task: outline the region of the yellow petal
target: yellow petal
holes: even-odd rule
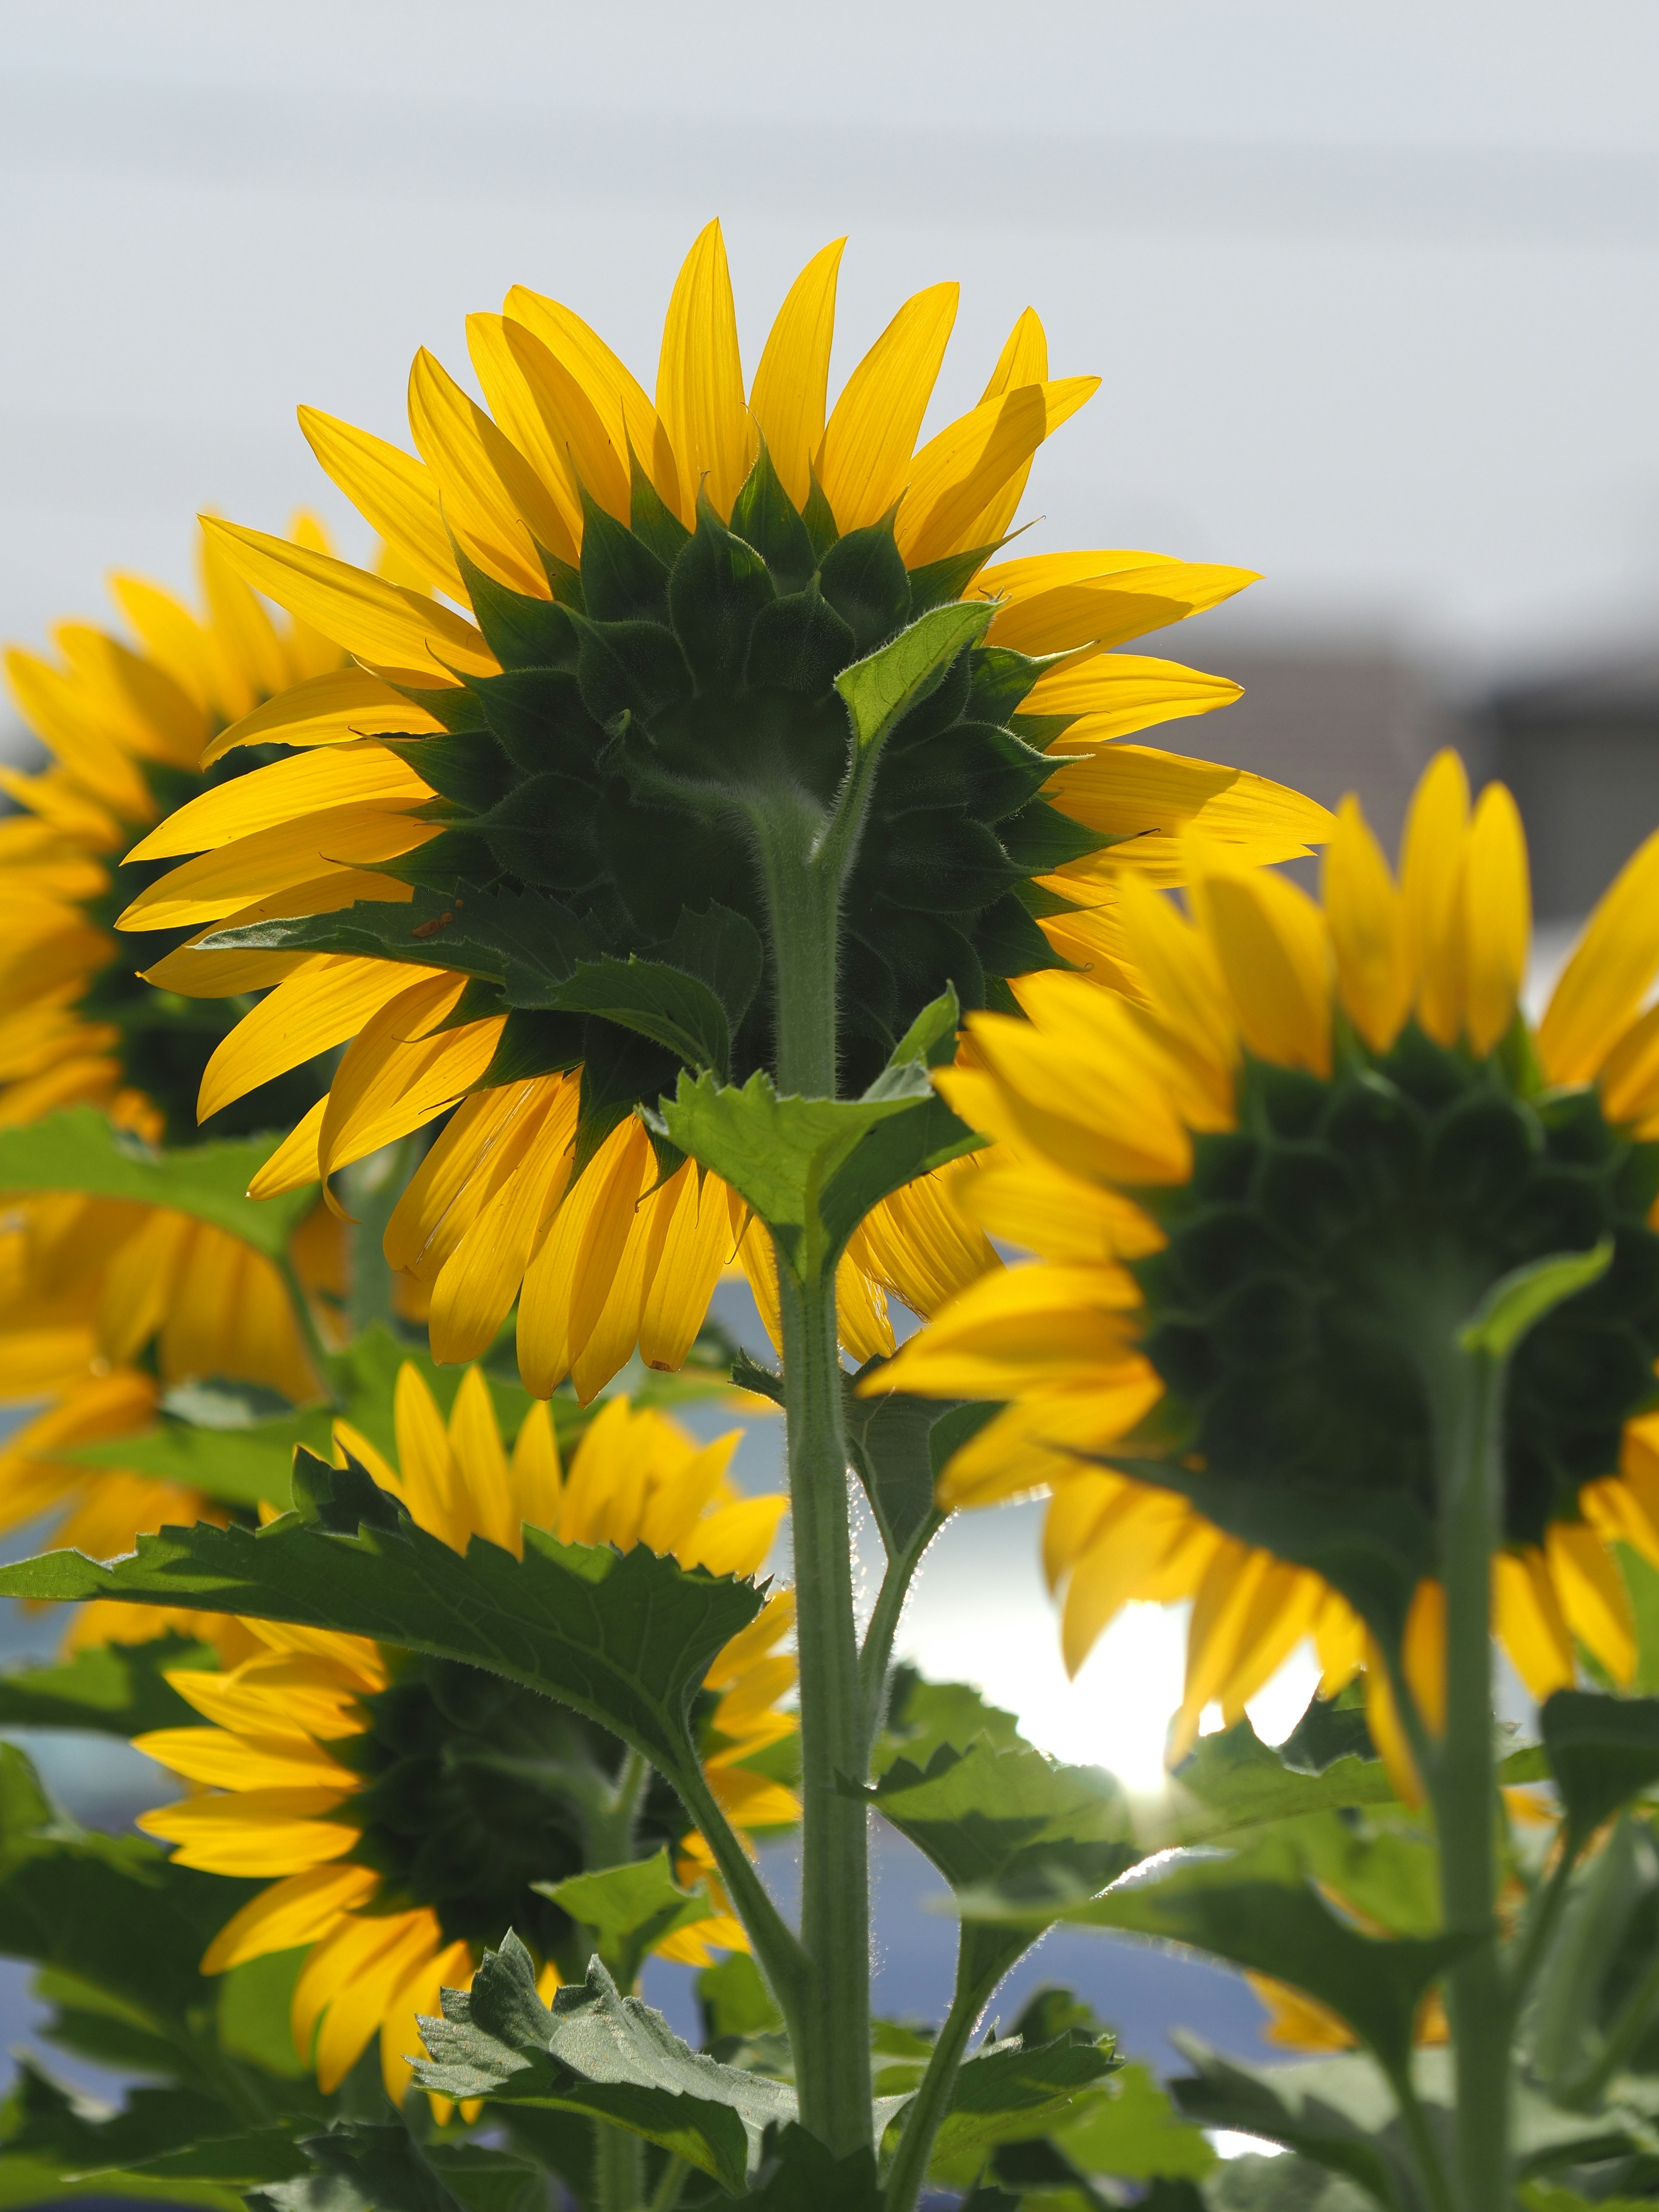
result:
[[[1524,832],[1515,801],[1504,785],[1493,782],[1482,790],[1469,826],[1462,886],[1462,967],[1465,994],[1465,1030],[1474,1053],[1484,1057],[1498,1045],[1511,1024],[1526,973],[1530,946],[1531,917],[1528,866]]]
[[[389,545],[396,548],[420,576],[456,599],[467,597],[445,525],[437,485],[426,465],[392,444],[311,407],[298,409],[299,425],[324,470]]]
[[[276,743],[296,747],[338,744],[356,738],[387,734],[425,734],[440,732],[443,725],[380,678],[362,669],[348,668],[313,676],[232,724],[205,750],[201,763],[204,768],[240,744]],[[434,690],[453,684],[447,672],[439,670],[430,680]]]
[[[1350,793],[1342,800],[1335,829],[1323,856],[1322,888],[1341,1003],[1360,1036],[1376,1052],[1386,1052],[1392,1044],[1408,1015],[1412,990],[1401,901],[1382,851],[1364,820],[1358,799]]]
[[[497,413],[543,476],[566,520],[569,551],[562,556],[578,559],[582,528],[582,489],[619,520],[628,521],[632,506],[627,453],[615,448],[598,407],[575,376],[528,328],[508,319],[469,318],[475,361],[488,392],[501,398]],[[499,324],[500,337],[495,340],[491,326]]]
[[[1024,386],[989,399],[941,432],[915,455],[896,524],[896,541],[908,567],[922,566],[991,541],[983,535],[988,513],[1010,480],[1026,469],[1038,446],[1098,389],[1099,378],[1080,377]]]
[[[505,317],[528,328],[576,380],[598,412],[611,447],[620,457],[632,451],[666,506],[690,526],[696,484],[683,485],[667,428],[635,379],[597,333],[568,307],[520,287],[514,287],[504,301]]]
[[[717,220],[707,225],[694,244],[677,278],[665,319],[658,372],[656,404],[672,441],[684,481],[693,489],[702,483],[717,513],[726,518],[753,462],[756,447],[754,427],[746,408],[731,283],[720,227]]]
[[[1499,1552],[1493,1559],[1493,1614],[1496,1632],[1529,1692],[1540,1701],[1559,1688],[1572,1686],[1577,1676],[1571,1637],[1561,1609],[1559,1599],[1542,1553],[1532,1547],[1520,1553]]]
[[[210,631],[228,671],[227,706],[234,713],[246,712],[261,698],[281,691],[290,678],[286,657],[268,611],[216,533],[204,530],[197,550]]]
[[[479,1358],[494,1340],[514,1302],[538,1236],[565,1191],[573,1159],[562,1128],[550,1128],[547,1107],[550,1101],[519,1119],[514,1145],[521,1164],[501,1180],[459,1243],[439,1271],[434,1287],[430,1319],[432,1355],[443,1364]]]
[[[981,398],[982,403],[1025,386],[1047,382],[1049,367],[1046,332],[1036,311],[1028,306],[1017,319]],[[1002,539],[1012,521],[1029,477],[1030,465],[1029,459],[1015,471],[976,520],[975,544],[996,544]]]
[[[1139,550],[1101,550],[1023,556],[984,568],[974,584],[974,595],[996,600],[999,607],[987,640],[1034,656],[1090,645],[1113,646],[1213,606],[1258,579],[1255,572],[1212,564],[1190,563]]]
[[[826,427],[817,461],[817,477],[840,530],[845,533],[876,522],[894,506],[908,481],[914,449],[953,325],[960,291],[956,283],[942,283],[918,294],[903,306],[849,377]]]
[[[1418,784],[1408,812],[1402,845],[1401,874],[1408,962],[1417,997],[1418,1017],[1426,1032],[1443,1046],[1455,1044],[1462,1029],[1463,982],[1461,969],[1461,906],[1464,836],[1468,813],[1468,785],[1462,759],[1448,748],[1436,757]]]
[[[540,599],[550,598],[550,586],[535,543],[561,533],[565,526],[552,497],[503,434],[466,395],[424,347],[412,364],[409,389],[409,418],[414,440],[436,482],[446,521],[475,562],[510,588]]]
[[[260,1085],[352,1037],[382,1006],[413,982],[441,974],[438,970],[405,970],[398,964],[327,955],[313,957],[304,970],[277,984],[216,1048],[204,1072],[197,1105],[200,1121]]]
[[[662,1232],[648,1258],[639,1332],[640,1353],[647,1366],[672,1372],[683,1364],[707,1315],[716,1282],[731,1253],[732,1241],[726,1191],[719,1180],[689,1162],[647,1202],[662,1215]]]
[[[510,1470],[520,1522],[550,1530],[558,1524],[563,1492],[559,1450],[549,1407],[545,1401],[536,1401],[526,1414],[514,1447]]]
[[[1242,696],[1241,685],[1173,662],[1145,656],[1102,653],[1043,674],[1021,704],[1021,715],[1066,715],[1076,718],[1052,748],[1063,754],[1079,750],[1084,746],[1111,742],[1160,722],[1194,716],[1226,706]]]
[[[1447,1715],[1447,1605],[1443,1583],[1426,1579],[1417,1585],[1408,1613],[1401,1647],[1401,1666],[1417,1710],[1430,1734],[1437,1738],[1444,1736]]]
[[[227,711],[220,693],[218,658],[208,632],[180,599],[161,586],[137,574],[117,572],[107,578],[112,596],[151,659],[160,665],[201,710]]]
[[[441,824],[422,823],[374,805],[350,805],[319,811],[296,821],[282,823],[187,861],[137,896],[120,916],[118,927],[131,929],[199,928],[290,884],[311,884],[336,868],[361,866],[398,856],[441,835]]]
[[[495,1053],[506,1017],[497,1015],[451,1030],[437,1030],[466,989],[466,977],[441,974],[415,984],[392,1000],[371,1018],[348,1049],[334,1078],[319,1135],[319,1161],[325,1181],[335,1170],[420,1126],[465,1095],[482,1078]]]
[[[805,509],[811,490],[811,467],[823,438],[838,271],[845,239],[837,239],[819,251],[795,279],[772,326],[753,381],[750,404],[784,489],[798,508]]]
[[[1638,1659],[1637,1632],[1625,1583],[1613,1559],[1592,1529],[1582,1522],[1556,1522],[1547,1531],[1545,1556],[1567,1625],[1620,1686],[1628,1688],[1633,1680]]]
[[[1116,1269],[1041,1266],[1011,1267],[973,1284],[926,1329],[908,1340],[879,1376],[880,1387],[985,1400],[1007,1400],[1027,1389],[1140,1366],[1128,1312],[1139,1301],[1132,1283]]]
[[[1601,899],[1554,990],[1536,1036],[1540,1056],[1551,1079],[1557,1083],[1580,1083],[1593,1079],[1605,1054],[1639,1008],[1659,969],[1659,830],[1639,846]]]
[[[327,1817],[343,1801],[338,1790],[286,1788],[240,1791],[233,1795],[196,1797],[138,1815],[137,1824],[145,1832],[174,1844],[173,1863],[211,1872],[252,1876],[285,1875],[341,1857],[358,1843],[359,1829],[349,1822]]]
[[[320,1180],[318,1146],[328,1101],[326,1097],[315,1102],[289,1134],[270,1156],[249,1183],[248,1196],[257,1199],[273,1197]]]
[[[383,746],[372,743],[352,743],[281,760],[205,791],[178,809],[125,856],[128,862],[199,853],[260,830],[299,819],[317,811],[348,805],[414,809],[436,795],[416,770]]]
[[[250,1960],[307,1944],[329,1932],[339,1918],[368,1902],[378,1888],[380,1877],[368,1869],[355,1865],[319,1867],[290,1876],[260,1893],[231,1918],[217,1934],[201,1960],[204,1973],[219,1973]]]
[[[466,674],[495,674],[500,665],[473,625],[422,593],[391,583],[341,561],[212,517],[203,517],[204,527],[247,582],[335,641],[344,651],[373,665],[415,671],[416,682],[440,688],[456,669]]]
[[[480,1368],[470,1365],[463,1376],[449,1419],[448,1434],[453,1462],[459,1476],[459,1502],[471,1532],[521,1557],[522,1541],[517,1503],[488,1384]]]
[[[1322,913],[1299,887],[1265,871],[1225,872],[1208,867],[1200,848],[1195,848],[1194,895],[1197,914],[1228,988],[1244,1044],[1258,1057],[1281,1066],[1305,1068],[1323,1078],[1330,1073],[1331,1037],[1328,937]]]

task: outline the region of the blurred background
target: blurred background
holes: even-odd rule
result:
[[[1029,301],[1046,319],[1055,374],[1099,372],[1103,391],[1040,458],[1026,510],[1043,517],[1021,547],[1127,546],[1260,569],[1264,580],[1226,608],[1146,646],[1237,678],[1247,696],[1220,718],[1170,726],[1166,741],[1285,779],[1330,803],[1352,787],[1389,841],[1419,768],[1445,741],[1516,789],[1533,845],[1542,982],[1592,897],[1659,817],[1658,15],[1642,0],[1332,9],[1324,0],[1026,1],[844,0],[817,12],[769,0],[434,3],[430,0],[9,0],[0,24],[0,634],[32,643],[64,615],[104,617],[110,567],[187,583],[198,507],[277,529],[297,501],[316,505],[356,553],[362,529],[315,467],[293,421],[301,400],[401,440],[408,362],[422,343],[467,379],[462,318],[520,281],[568,301],[651,382],[664,304],[686,246],[712,213],[723,218],[749,367],[792,275],[827,238],[849,232],[832,390],[906,295],[947,276],[964,287],[934,420],[976,399],[1007,327]],[[1180,1620],[1133,1613],[1067,1684],[1036,1561],[1036,1508],[958,1522],[926,1568],[903,1642],[930,1671],[973,1677],[1048,1747],[1152,1784],[1179,1682]],[[1138,2049],[1203,2008],[1218,2040],[1249,2043],[1258,2014],[1243,1986],[1085,1941],[1026,1972],[1082,1976]],[[884,2003],[932,2012],[948,1978],[949,1929],[917,1911],[931,1877],[890,1850],[884,1862]],[[46,1746],[62,1786],[92,1818],[124,1821],[147,1782]],[[1282,1735],[1311,1686],[1304,1666],[1260,1704],[1262,1732]],[[747,1463],[769,1480],[772,1446],[757,1437]]]

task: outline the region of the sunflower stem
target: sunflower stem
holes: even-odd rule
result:
[[[884,2185],[887,2212],[915,2212],[939,2128],[948,2112],[970,2037],[1008,1963],[1006,1950],[999,1948],[988,1960],[964,1926],[959,1945],[953,1999],[931,2054],[921,2085],[905,2112],[903,2129]]]
[[[749,827],[768,908],[775,979],[775,1082],[781,1094],[831,1098],[836,1094],[837,1064],[836,995],[842,878],[838,849],[823,850],[823,811],[804,793],[787,785],[748,809]]]
[[[865,1710],[854,1615],[848,1488],[849,1455],[844,1429],[833,1271],[827,1269],[804,1285],[782,1265],[779,1268],[800,1680],[803,1819],[801,1938],[811,1963],[810,1998],[793,2035],[802,2123],[840,2156],[871,2142],[867,1811],[857,1790],[866,1777]]]
[[[1510,2007],[1498,1946],[1498,1784],[1493,1722],[1491,1620],[1492,1559],[1500,1538],[1503,1418],[1507,1356],[1468,1341],[1450,1344],[1431,1373],[1446,1599],[1446,1710],[1443,1737],[1429,1756],[1427,1776],[1438,1836],[1443,1916],[1447,1932],[1468,1936],[1472,1948],[1449,1974],[1449,2005],[1456,2061],[1455,2165],[1463,2212],[1507,2212],[1510,2203]]]
[[[640,2212],[644,2201],[645,2172],[642,2138],[622,2127],[601,2122],[597,2126],[595,2142],[595,2195],[598,2212]]]

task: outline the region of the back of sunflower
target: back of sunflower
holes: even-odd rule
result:
[[[1659,956],[1646,853],[1613,890],[1535,1036],[1516,1008],[1528,948],[1524,853],[1509,799],[1439,763],[1418,797],[1397,887],[1358,816],[1135,738],[1237,696],[1224,680],[1118,648],[1237,592],[1249,574],[1129,550],[1003,556],[1036,450],[1096,387],[1050,374],[1041,322],[1021,315],[975,408],[918,443],[957,308],[952,284],[907,301],[828,404],[839,242],[801,272],[745,385],[720,231],[708,226],[671,298],[653,398],[573,310],[521,286],[466,327],[481,407],[423,350],[409,384],[413,454],[310,408],[301,421],[320,464],[384,542],[378,568],[207,518],[203,622],[151,585],[117,584],[137,647],[68,626],[57,665],[14,654],[14,687],[58,765],[9,785],[25,957],[8,970],[0,1184],[14,1194],[0,1376],[41,1411],[3,1461],[11,1521],[67,1502],[66,1548],[0,1577],[29,1599],[89,1600],[69,1663],[0,1685],[0,1715],[128,1734],[191,1788],[110,1852],[52,1818],[12,1768],[0,1914],[56,1883],[72,1923],[28,1950],[103,1996],[100,2029],[70,1994],[55,2032],[161,2074],[174,2097],[94,2122],[47,2084],[0,2157],[149,2189],[187,2173],[212,2199],[423,2206],[557,2185],[596,2212],[724,2202],[909,2210],[929,2186],[1097,2203],[1127,2180],[1189,2186],[1214,2160],[1198,2124],[1273,2135],[1395,2207],[1486,2212],[1547,2167],[1605,2191],[1636,2179],[1658,1862],[1638,1802],[1659,1770],[1640,1623],[1626,1590],[1659,1548],[1647,1431],[1656,1320],[1648,994]],[[1073,1668],[1127,1601],[1191,1601],[1188,1686],[1158,1803],[1044,1757],[974,1692],[892,1665],[907,1591],[947,1512],[1042,1489]],[[972,2040],[1009,1969],[1058,1922],[1171,1938],[1249,1969],[1315,2062],[1254,2070],[1194,2046],[1176,2108],[1074,1999],[1035,1999],[1006,2042]],[[956,1991],[937,2032],[871,2021],[870,1808],[932,1858],[960,1916]],[[785,1413],[793,1592],[761,1581],[786,1501],[733,1486],[734,1435],[698,1439],[674,1413],[732,1390]],[[1322,1692],[1285,1747],[1257,1742],[1244,1704],[1309,1639]],[[1492,1627],[1545,1706],[1540,1748],[1493,1750]],[[652,1956],[698,1966],[704,2047],[684,2042],[635,1993]],[[709,1304],[725,1275],[745,1277],[781,1365],[732,1356]],[[860,1480],[884,1553],[873,1609],[855,1606],[848,1471]],[[799,1830],[799,1914],[786,1917],[762,1842]],[[1630,1973],[1572,1966],[1589,1929],[1624,1931]],[[1322,910],[1272,870],[1326,844]],[[115,1929],[155,1899],[135,1969]],[[927,1324],[898,1351],[890,1300]]]

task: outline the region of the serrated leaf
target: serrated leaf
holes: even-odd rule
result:
[[[1381,1940],[1361,1935],[1329,1909],[1308,1876],[1302,1859],[1290,1839],[1272,1834],[1240,1853],[1180,1852],[1129,1875],[1095,1899],[1064,1906],[1032,1908],[1000,1892],[964,1894],[960,1901],[964,1919],[1018,1920],[1038,1909],[1048,1921],[1150,1936],[1179,1942],[1294,1985],[1336,2014],[1386,2066],[1398,2069],[1407,2063],[1418,2010],[1427,1990],[1470,1946],[1471,1938],[1449,1936]]]
[[[934,2141],[933,2161],[945,2166],[973,2152],[1060,2124],[1116,2069],[1111,2049],[1079,2031],[1071,2030],[1049,2042],[1029,2048],[1018,2043],[984,2050],[969,2057],[958,2071],[949,2110]]]
[[[415,2069],[421,2086],[459,2100],[481,2095],[502,2103],[525,2101],[575,2111],[628,2128],[738,2192],[758,2168],[765,2130],[795,2118],[795,2092],[786,2083],[726,2066],[691,2050],[649,2006],[621,1994],[600,1960],[592,1961],[585,1984],[559,1989],[550,2011],[537,1996],[534,1962],[511,1934],[498,1952],[487,1952],[470,1992],[444,1991],[445,2016],[420,2022],[428,2056]]]
[[[126,1739],[149,1730],[188,1725],[201,1718],[165,1678],[167,1671],[191,1668],[215,1668],[219,1662],[212,1647],[186,1636],[168,1632],[148,1643],[108,1644],[82,1649],[62,1663],[14,1668],[0,1674],[0,1726],[85,1729]]]
[[[345,2185],[346,2199],[381,2212],[462,2212],[461,2207],[400,2121],[383,2124],[356,2119],[339,2122],[325,2135],[308,2137],[302,2148],[313,2173]],[[291,2211],[295,2206],[315,2207],[319,2192],[302,2180],[296,2191],[280,2186],[262,2190],[250,2201]],[[330,2189],[326,2201],[338,2206],[342,2194]]]
[[[1556,1306],[1600,1279],[1612,1261],[1614,1243],[1608,1237],[1587,1253],[1558,1254],[1516,1269],[1494,1285],[1459,1334],[1460,1347],[1468,1352],[1480,1352],[1495,1359],[1507,1358],[1524,1335]]]
[[[881,742],[902,717],[935,690],[959,653],[980,643],[995,611],[987,601],[936,607],[871,654],[840,672],[835,684],[847,707],[859,751]]]
[[[931,1682],[906,1663],[895,1669],[886,1729],[878,1744],[873,1764],[876,1774],[884,1774],[898,1759],[908,1759],[916,1768],[925,1768],[939,1746],[947,1744],[963,1753],[980,1737],[998,1748],[1027,1747],[1013,1715],[988,1704],[978,1689],[966,1684]]]
[[[309,1188],[263,1202],[247,1199],[246,1188],[280,1139],[270,1139],[213,1142],[158,1153],[113,1125],[95,1108],[81,1105],[23,1127],[0,1130],[0,1192],[72,1192],[168,1208],[223,1229],[273,1260],[283,1257],[291,1232],[316,1201]]]
[[[564,1545],[546,1532],[527,1528],[523,1560],[476,1536],[464,1559],[421,1528],[354,1462],[338,1470],[301,1453],[294,1474],[298,1508],[258,1531],[203,1524],[138,1537],[136,1553],[106,1567],[66,1551],[0,1570],[0,1594],[60,1600],[112,1595],[125,1601],[231,1613],[362,1634],[405,1649],[482,1667],[554,1698],[607,1727],[670,1771],[687,1759],[689,1706],[717,1651],[759,1611],[763,1595],[751,1584],[684,1568],[640,1547],[622,1554],[609,1547]]]
[[[878,2179],[874,2153],[865,2148],[839,2158],[795,2122],[768,2133],[765,2156],[754,2188],[738,2201],[730,2212],[884,2212],[884,2198]]]
[[[1547,1699],[1540,1711],[1540,1726],[1551,1771],[1561,1794],[1573,1845],[1581,1844],[1614,1812],[1659,1781],[1659,1699],[1613,1698],[1589,1692],[1559,1691]]]
[[[1247,1717],[1229,1729],[1204,1736],[1172,1776],[1181,1792],[1164,1842],[1221,1844],[1247,1836],[1261,1827],[1321,1812],[1398,1802],[1382,1761],[1345,1753],[1316,1776],[1287,1765],[1274,1749],[1261,1743]]]
[[[602,1962],[623,1988],[632,1988],[648,1951],[672,1933],[710,1918],[713,1910],[706,1893],[685,1892],[676,1881],[665,1848],[650,1857],[602,1870],[581,1873],[556,1884],[533,1883],[532,1887],[559,1905],[574,1921],[592,1931]]]

